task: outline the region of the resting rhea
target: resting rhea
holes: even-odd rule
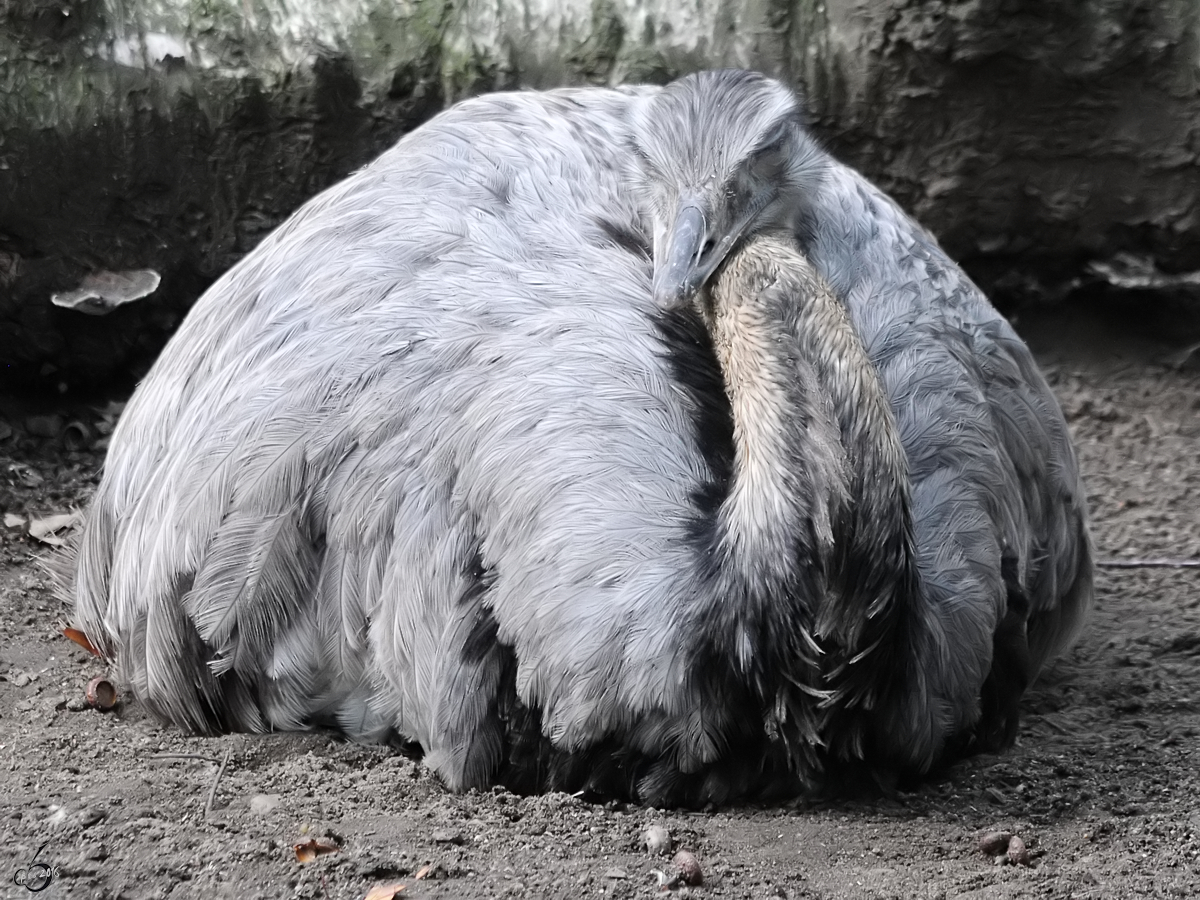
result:
[[[417,130],[372,164],[309,203],[205,293],[131,400],[117,429],[80,549],[75,587],[77,623],[155,713],[194,732],[334,727],[357,739],[419,742],[431,767],[455,790],[501,781],[521,790],[590,788],[658,804],[720,802],[821,788],[847,767],[878,775],[925,770],[948,754],[1010,741],[1023,687],[1075,633],[1092,594],[1083,496],[1063,417],[1024,345],[931,239],[880,192],[819,149],[804,131],[796,98],[777,82],[744,72],[691,75],[663,88],[499,94],[462,103]]]

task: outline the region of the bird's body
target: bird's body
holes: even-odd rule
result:
[[[203,296],[130,402],[115,433],[81,547],[75,583],[77,622],[157,714],[195,731],[338,727],[355,738],[417,741],[431,766],[455,789],[505,780],[525,789],[594,787],[655,802],[705,802],[813,786],[828,758],[864,758],[869,768],[926,770],[954,742],[1012,727],[1011,708],[1029,676],[1073,635],[1090,597],[1090,561],[1076,465],[1061,414],[1023,344],[930,238],[864,179],[815,150],[803,202],[770,223],[803,251],[781,257],[839,326],[846,347],[810,328],[820,315],[775,317],[775,336],[807,374],[785,404],[769,391],[740,405],[729,379],[752,332],[716,328],[719,318],[659,302],[664,227],[646,200],[645,178],[657,176],[640,133],[671,90],[707,91],[706,77],[665,88],[490,95],[454,107],[303,208]],[[797,449],[785,436],[798,407],[826,425],[796,435],[812,452],[781,475],[779,462]],[[764,255],[758,242],[712,279],[714,298]]]

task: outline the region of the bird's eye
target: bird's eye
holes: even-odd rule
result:
[[[781,148],[786,142],[790,133],[790,122],[783,122],[778,125],[767,134],[762,137],[757,143],[758,149],[760,153]]]
[[[789,128],[785,125],[781,125],[760,142],[758,147],[751,160],[751,167],[755,174],[761,177],[772,179],[778,177],[782,172],[786,164],[787,154],[785,149],[789,135]]]
[[[786,156],[781,146],[773,146],[755,155],[753,162],[753,169],[756,175],[772,180],[778,177],[783,172],[786,162]]]

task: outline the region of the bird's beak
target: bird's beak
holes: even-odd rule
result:
[[[744,212],[740,218],[725,227],[719,237],[714,233],[699,200],[686,198],[680,202],[674,221],[660,232],[656,229],[653,288],[656,304],[665,308],[689,302],[708,281],[759,218],[762,210],[777,197],[773,193]]]
[[[655,248],[653,289],[656,303],[665,308],[689,302],[711,273],[714,266],[704,253],[709,237],[705,216],[699,204],[693,201],[685,201],[680,204],[676,216]]]

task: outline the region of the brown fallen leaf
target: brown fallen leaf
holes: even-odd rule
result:
[[[293,848],[297,861],[304,864],[314,861],[318,856],[338,852],[339,848],[335,842],[326,838],[312,839],[294,844]]]
[[[427,878],[430,874],[434,867],[433,864],[429,864],[422,867],[414,876],[414,880],[421,880]]]
[[[398,894],[406,890],[406,885],[399,883],[393,883],[384,885],[376,885],[371,888],[365,896],[363,900],[392,900]]]
[[[100,656],[100,652],[91,643],[86,634],[80,630],[68,626],[61,628],[61,633],[67,638],[92,654],[96,656]]]

